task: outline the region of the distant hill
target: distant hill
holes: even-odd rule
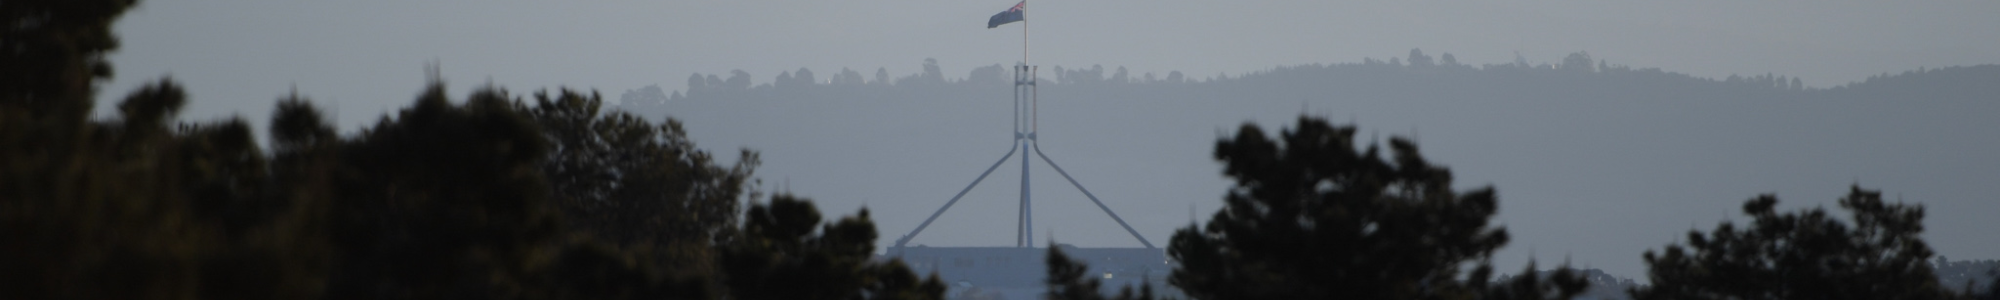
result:
[[[1921,69],[1895,74],[1883,73],[1861,81],[1828,88],[1807,88],[1798,83],[1798,78],[1769,74],[1709,79],[1652,68],[1617,66],[1570,67],[1563,65],[1491,64],[1480,66],[1457,64],[1402,64],[1370,59],[1359,63],[1285,66],[1241,75],[1194,78],[1175,72],[1168,74],[1127,74],[1121,66],[1109,75],[1100,65],[1085,69],[1050,68],[1041,79],[1042,88],[1089,96],[1194,97],[1222,95],[1256,95],[1280,92],[1275,96],[1318,97],[1333,93],[1355,98],[1507,99],[1511,98],[1572,97],[1628,100],[1719,99],[1723,100],[1844,99],[1904,98],[1938,100],[1991,99],[2000,92],[2000,64]],[[884,72],[871,82],[850,69],[824,80],[815,79],[809,69],[782,73],[774,80],[752,85],[751,73],[739,71],[724,76],[695,74],[688,81],[689,89],[667,96],[655,86],[627,91],[621,99],[622,108],[640,110],[669,101],[709,101],[805,99],[820,101],[977,94],[1010,85],[1009,69],[997,64],[976,68],[965,78],[946,78],[931,65],[926,72],[890,79]]]

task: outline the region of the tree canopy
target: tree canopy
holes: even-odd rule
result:
[[[0,3],[0,95],[0,237],[0,298],[11,299],[416,299],[759,299],[756,289],[724,289],[723,285],[811,270],[819,278],[870,278],[861,285],[833,285],[808,291],[823,298],[937,299],[942,285],[919,279],[901,263],[871,261],[875,232],[866,215],[844,219],[824,237],[788,236],[817,246],[785,250],[776,257],[837,258],[845,268],[826,268],[809,259],[802,268],[720,269],[723,249],[752,254],[779,237],[768,235],[729,238],[736,232],[764,233],[775,224],[812,226],[819,219],[815,208],[794,197],[776,200],[788,212],[738,225],[739,200],[760,198],[746,184],[758,157],[748,150],[734,166],[720,166],[671,120],[655,123],[627,113],[601,113],[601,96],[564,90],[556,96],[538,92],[531,103],[498,88],[479,89],[463,100],[453,100],[435,77],[412,104],[355,133],[339,134],[308,98],[294,93],[280,98],[270,124],[270,153],[261,148],[247,122],[236,118],[202,123],[178,120],[178,112],[191,100],[177,82],[165,78],[132,92],[118,104],[115,119],[89,120],[96,84],[111,74],[103,54],[117,47],[109,26],[133,1],[26,1]]]
[[[1851,213],[1851,225],[1819,208],[1783,213],[1776,212],[1777,197],[1764,195],[1746,201],[1742,210],[1753,219],[1744,229],[1726,221],[1707,234],[1691,230],[1685,245],[1669,244],[1661,254],[1648,250],[1643,257],[1648,265],[1652,286],[1635,289],[1630,293],[1637,299],[1941,299],[1953,297],[1953,292],[1943,289],[1927,260],[1934,254],[1921,237],[1924,212],[1922,207],[1882,201],[1880,192],[1861,189],[1856,185],[1838,204]]]
[[[1167,253],[1181,264],[1168,280],[1195,299],[1322,299],[1345,298],[1376,299],[1471,299],[1484,297],[1490,268],[1487,263],[1493,251],[1508,241],[1504,229],[1489,226],[1488,220],[1497,211],[1497,197],[1490,187],[1460,193],[1451,189],[1452,175],[1447,169],[1430,163],[1419,154],[1415,144],[1397,137],[1389,142],[1393,157],[1384,160],[1376,147],[1356,148],[1352,127],[1334,126],[1321,119],[1301,117],[1294,128],[1283,131],[1274,141],[1255,125],[1243,125],[1234,137],[1217,142],[1215,158],[1225,162],[1224,174],[1236,182],[1224,198],[1225,207],[1216,213],[1206,227],[1180,229],[1174,236]],[[1539,297],[1546,291],[1564,298],[1581,290],[1580,279],[1566,275],[1548,280],[1558,284],[1550,286],[1531,281],[1513,291]],[[1479,264],[1467,278],[1461,278],[1461,268],[1470,262]]]
[[[1045,298],[1052,300],[1148,300],[1157,299],[1150,283],[1143,283],[1136,294],[1131,286],[1122,287],[1117,295],[1108,297],[1098,294],[1103,282],[1099,279],[1088,275],[1088,264],[1071,259],[1060,250],[1061,246],[1051,241],[1045,259],[1047,275],[1044,281],[1047,286]]]
[[[821,217],[810,201],[787,194],[772,197],[769,204],[753,204],[747,212],[741,241],[730,244],[722,255],[731,296],[736,299],[844,299],[899,300],[942,299],[946,288],[935,275],[921,279],[899,260],[878,263],[870,261],[874,255],[874,242],[878,234],[865,208],[856,215],[821,225]]]

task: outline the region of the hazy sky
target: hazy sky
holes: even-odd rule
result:
[[[963,77],[972,67],[1020,61],[1022,25],[985,29],[986,18],[1014,4],[1014,0],[874,1],[248,1],[181,0],[144,2],[117,25],[124,47],[112,57],[117,76],[102,91],[99,112],[110,111],[113,101],[144,82],[168,75],[185,84],[193,99],[182,117],[198,121],[237,114],[262,125],[276,98],[294,89],[333,111],[343,130],[353,130],[411,102],[423,82],[423,63],[438,60],[455,96],[489,82],[521,93],[562,86],[599,90],[614,103],[621,92],[651,84],[682,91],[689,73],[724,74],[737,69],[748,71],[760,85],[782,72],[808,67],[823,79],[845,67],[870,75],[881,66],[897,77],[918,72],[924,58],[936,58],[948,77]],[[2000,63],[2000,1],[1226,1],[1048,0],[1028,3],[1033,63],[1044,66],[1130,68],[1134,75],[1180,71],[1197,78],[1256,71],[1283,65],[1353,62],[1404,56],[1413,47],[1432,55],[1451,53],[1461,62],[1477,65],[1512,62],[1517,54],[1533,63],[1554,62],[1570,52],[1586,51],[1611,63],[1712,77],[1771,73],[1799,77],[1809,86],[1827,87],[1923,67]],[[1004,150],[995,146],[958,166],[935,172],[946,181],[966,181]],[[1074,172],[1114,172],[1116,166],[1088,163],[1089,154],[1049,154]],[[1732,190],[1706,200],[1723,206],[1697,223],[1710,224],[1752,193]],[[892,240],[923,216],[879,216],[884,240]],[[1827,203],[1850,182],[1812,182],[1808,200]],[[1613,272],[1639,278],[1635,252],[1601,255],[1627,258]],[[725,154],[735,147],[772,148],[721,141],[702,144]],[[1170,228],[1141,229],[1161,246]],[[807,195],[846,195],[848,190],[796,190]],[[1201,131],[1193,144],[1212,143],[1213,131]],[[1646,237],[1654,243],[1627,248],[1656,247],[1670,237]],[[1174,213],[1159,221],[1178,225],[1184,214]],[[1114,178],[1078,178],[1115,186]],[[939,203],[913,203],[925,214]],[[855,204],[826,208],[844,214]],[[1296,113],[1297,105],[1268,109]],[[1085,144],[1065,147],[1065,151],[1083,151]],[[1392,126],[1450,127],[1399,123]],[[1220,116],[1234,123],[1242,116]]]

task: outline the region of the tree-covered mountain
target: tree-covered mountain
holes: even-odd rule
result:
[[[1653,67],[1641,68],[1617,64],[1578,51],[1559,62],[1533,64],[1523,60],[1510,63],[1475,65],[1458,62],[1447,52],[1440,61],[1413,49],[1407,61],[1397,57],[1386,61],[1368,58],[1356,63],[1316,64],[1285,66],[1244,74],[1198,77],[1178,72],[1131,74],[1122,66],[1108,71],[1104,66],[1074,67],[1055,66],[1041,71],[1040,86],[1091,96],[1191,96],[1225,94],[1256,95],[1255,91],[1280,91],[1290,95],[1308,91],[1335,91],[1346,97],[1433,98],[1455,99],[1478,98],[1591,97],[1624,100],[1667,100],[1691,98],[1741,100],[1918,98],[1939,100],[1976,98],[2000,94],[2000,88],[1986,83],[2000,80],[2000,64],[1918,69],[1895,74],[1885,73],[1861,81],[1828,87],[1805,87],[1798,77],[1770,74],[1733,75],[1723,78],[1703,78]],[[638,109],[665,101],[814,99],[825,100],[926,96],[952,90],[980,93],[1010,84],[1009,68],[999,64],[974,68],[964,77],[947,77],[933,60],[927,60],[921,73],[892,78],[881,68],[871,80],[848,68],[821,79],[808,69],[782,72],[766,82],[741,69],[726,75],[695,74],[686,79],[686,91],[672,91],[673,96],[646,88],[631,90],[620,101],[625,108]]]

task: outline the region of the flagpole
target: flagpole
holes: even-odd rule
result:
[[[1028,0],[1023,0],[1021,4],[1023,8],[1023,16],[1022,20],[1023,28],[1023,64],[1029,66],[1031,72],[1028,79],[1032,82],[1037,74],[1033,72],[1035,68],[1028,62],[1029,58],[1029,47],[1028,26],[1025,17],[1025,2]],[[1037,100],[1038,93],[1031,94],[1030,111],[1031,120],[1030,137],[1033,137],[1034,132],[1038,131],[1038,98]],[[1038,92],[1038,86],[1034,90]]]
[[[1021,215],[1022,219],[1019,230],[1025,235],[1021,245],[1032,248],[1034,243],[1032,232],[1033,228],[1030,186],[1030,173],[1028,160],[1023,156],[1021,189],[1022,211]],[[1030,84],[1028,87],[1031,93],[1030,110],[1031,121],[1026,140],[1021,140],[1024,156],[1029,145],[1034,139],[1035,131],[1032,117],[1034,113],[1033,92],[1036,87],[1032,84],[1034,80],[1033,67],[1029,63],[1029,43],[1028,26],[1025,16],[1025,6],[1026,0],[1022,0],[1021,5],[1022,12],[1023,42],[1023,59],[1022,63],[1029,73],[1027,79]]]

